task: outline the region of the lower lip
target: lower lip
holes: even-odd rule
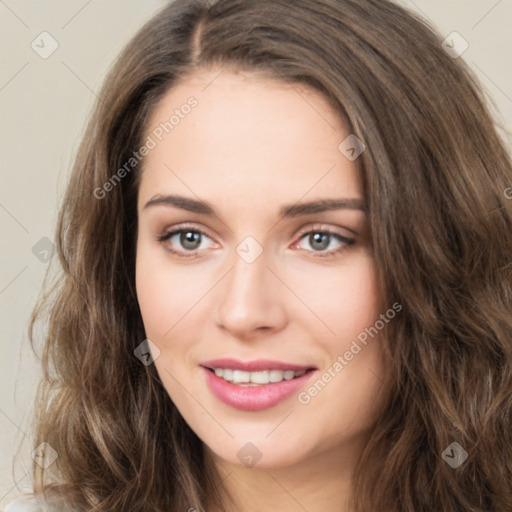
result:
[[[308,371],[302,376],[289,380],[284,380],[277,383],[270,383],[265,385],[251,386],[245,386],[233,384],[214,374],[214,372],[202,367],[205,374],[207,384],[211,392],[223,403],[239,410],[256,411],[267,409],[276,405],[301,389],[317,370]]]

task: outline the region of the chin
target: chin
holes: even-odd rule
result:
[[[214,453],[216,458],[217,457],[226,462],[242,467],[263,469],[266,468],[282,468],[294,465],[302,461],[308,457],[308,453],[304,451],[304,447],[290,446],[278,446],[274,443],[263,439],[260,441],[256,440],[253,442],[247,441],[237,442],[236,439],[221,446],[216,446],[214,451],[210,446],[209,451]]]

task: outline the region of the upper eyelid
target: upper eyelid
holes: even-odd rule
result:
[[[327,232],[331,234],[338,235],[345,238],[350,238],[338,232],[339,228],[335,228],[328,226],[324,223],[315,223],[299,230],[294,236],[296,237],[300,237],[311,232]],[[207,236],[213,240],[216,238],[209,234],[208,229],[192,224],[185,223],[183,224],[179,224],[163,231],[162,236],[165,236],[171,233],[175,233],[184,230],[199,232]],[[348,231],[353,235],[357,237],[358,233],[348,228],[342,228]]]
[[[215,241],[214,237],[209,234],[205,228],[196,226],[192,224],[179,224],[168,229],[164,229],[161,236],[166,236],[171,234],[175,234],[185,230],[197,232],[207,236],[214,241]]]
[[[315,225],[305,228],[301,229],[295,236],[301,237],[306,234],[313,232],[325,232],[333,235],[337,235],[344,238],[349,238],[349,237],[339,232],[339,228],[334,228],[323,225]],[[348,230],[348,228],[343,228],[352,233],[352,235],[357,236],[357,234],[351,230]]]

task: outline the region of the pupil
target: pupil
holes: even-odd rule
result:
[[[184,248],[191,249],[195,249],[200,238],[200,234],[196,232],[190,231],[181,233],[180,242]]]
[[[313,248],[322,249],[324,249],[328,247],[329,243],[329,237],[330,235],[322,233],[315,233],[311,235],[310,236],[310,243]]]

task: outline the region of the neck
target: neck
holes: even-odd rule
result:
[[[353,471],[367,438],[363,436],[356,441],[352,438],[349,445],[326,449],[308,458],[283,467],[247,467],[222,459],[206,447],[206,452],[219,472],[223,485],[223,498],[224,510],[212,507],[207,508],[205,512],[259,512],[263,510],[277,510],[283,512],[350,512],[349,501]]]

